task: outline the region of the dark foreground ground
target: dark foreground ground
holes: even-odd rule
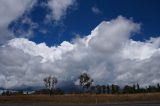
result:
[[[16,95],[4,96],[0,96],[0,106],[160,106],[160,93],[147,93],[143,94],[97,94],[74,94],[56,95],[51,95],[53,96],[45,95],[41,95],[43,94],[37,95]]]
[[[0,103],[22,103],[26,104],[35,103],[42,103],[63,104],[94,104],[111,103],[147,103],[145,102],[151,103],[160,102],[160,93],[148,93],[146,94],[101,94],[103,95],[99,94],[98,95],[94,94],[76,94],[58,95],[51,95],[53,96],[45,95],[20,95],[4,96],[0,96]]]
[[[110,104],[40,104],[36,103],[38,104],[0,104],[0,106],[160,106],[160,103],[116,103],[112,104],[114,103]]]

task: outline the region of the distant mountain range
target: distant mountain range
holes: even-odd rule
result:
[[[62,83],[64,83],[64,85],[62,84],[58,84],[56,87],[56,88],[60,88],[62,90],[66,93],[68,93],[76,91],[81,91],[82,90],[80,86],[74,84],[73,82],[66,81]],[[45,87],[43,86],[29,86],[23,85],[23,86],[11,88],[12,89],[6,89],[2,87],[0,87],[1,92],[2,91],[6,90],[21,91],[21,90],[26,91],[35,91],[43,89],[45,89]]]

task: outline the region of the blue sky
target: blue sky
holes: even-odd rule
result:
[[[143,87],[160,83],[160,39],[160,13],[159,15],[160,7],[160,0],[13,0],[0,0],[0,70],[0,88],[8,88],[6,89],[22,87],[44,87],[43,80],[45,77],[54,76],[58,78],[58,86],[79,85],[78,79],[79,75],[85,72],[89,74],[94,80],[94,84],[101,84],[105,85],[110,84],[127,85],[139,83]]]
[[[46,23],[46,15],[50,13],[51,11],[47,6],[41,5],[47,2],[46,0],[39,0],[35,5],[32,10],[28,12],[23,14],[18,20],[15,20],[12,24],[11,22],[10,28],[14,30],[15,34],[20,37],[20,33],[16,33],[18,29],[21,29],[25,31],[29,29],[31,25],[24,24],[20,21],[22,21],[24,17],[26,17],[30,18],[33,23],[39,24],[37,28],[33,29],[33,37],[29,38],[29,39],[38,43],[45,42],[48,46],[60,44],[61,42],[65,40],[67,41],[71,41],[77,34],[81,36],[85,36],[90,34],[91,30],[96,27],[99,23],[105,20],[110,20],[117,17],[117,16],[121,15],[127,18],[132,18],[136,22],[141,23],[142,27],[140,33],[132,37],[135,40],[142,40],[147,39],[151,36],[155,37],[160,35],[160,30],[159,32],[160,24],[160,20],[159,22],[160,16],[159,12],[160,8],[160,1],[158,0],[153,0],[149,1],[143,0],[93,0],[77,0],[75,4],[70,8],[67,11],[66,15],[62,19],[57,22],[53,20]],[[101,13],[96,13],[92,11],[92,8],[97,8],[100,12]],[[43,30],[47,32],[46,33],[42,32]]]

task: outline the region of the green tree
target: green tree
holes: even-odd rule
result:
[[[93,82],[93,78],[92,80],[91,77],[86,73],[84,73],[79,76],[80,86],[84,87],[83,88],[84,93],[85,91],[86,88],[88,90],[91,86]]]
[[[114,84],[112,84],[111,87],[112,94],[115,94],[116,92],[116,88]]]

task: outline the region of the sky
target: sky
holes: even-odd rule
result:
[[[159,15],[160,7],[160,1],[158,0],[101,0],[22,0],[0,0],[0,88],[6,88],[8,89],[20,87],[29,87],[44,86],[43,82],[43,78],[51,75],[57,77],[59,81],[58,86],[67,86],[68,82],[78,85],[78,76],[82,73],[87,72],[94,80],[94,84],[113,84],[111,83],[122,85],[139,83],[142,86],[152,85],[160,83],[160,39],[160,13]]]

